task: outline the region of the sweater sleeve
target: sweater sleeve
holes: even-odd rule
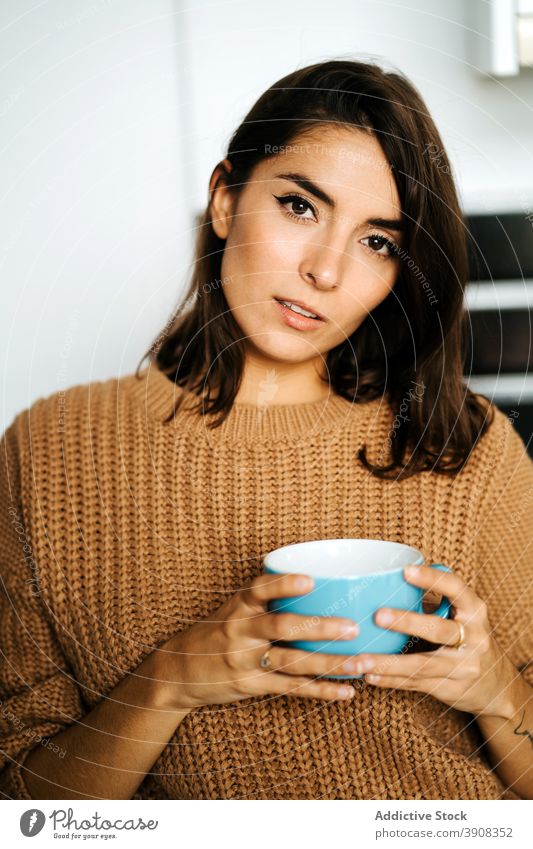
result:
[[[24,761],[29,752],[39,744],[54,750],[59,758],[64,756],[51,737],[71,724],[83,714],[80,691],[68,668],[52,625],[53,621],[39,592],[31,543],[24,523],[24,506],[21,502],[20,471],[20,457],[17,434],[28,419],[26,411],[15,418],[0,440],[0,798],[31,799],[24,778]]]
[[[477,522],[476,548],[477,552],[475,591],[488,606],[489,620],[496,640],[514,665],[533,686],[533,461],[529,456],[524,442],[512,423],[499,408],[495,408],[494,432],[491,439],[487,440],[483,456],[486,466]]]

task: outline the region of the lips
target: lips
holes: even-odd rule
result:
[[[303,302],[289,297],[285,297],[281,298],[274,295],[275,300],[281,303],[282,302],[290,303],[300,307],[308,312],[313,313],[319,320],[326,321],[325,317],[320,314],[314,307]]]

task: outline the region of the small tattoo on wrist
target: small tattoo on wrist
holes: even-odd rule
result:
[[[533,733],[527,729],[520,731],[518,730],[524,718],[525,714],[525,708],[524,712],[520,721],[516,728],[514,729],[514,733],[521,736],[527,736],[530,741],[533,747]]]

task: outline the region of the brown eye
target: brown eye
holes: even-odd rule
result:
[[[374,253],[381,257],[386,258],[396,255],[398,250],[396,245],[384,236],[380,235],[372,235],[362,240],[363,244],[369,242],[367,246]]]
[[[287,215],[294,219],[306,221],[309,220],[314,220],[315,211],[312,205],[304,198],[298,195],[290,195],[278,197],[274,195],[275,198],[280,205],[284,208]],[[289,205],[300,208],[304,207],[304,212],[308,210],[312,213],[311,217],[305,217],[297,212],[285,208]]]

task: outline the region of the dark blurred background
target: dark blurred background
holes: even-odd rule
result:
[[[467,339],[467,354],[464,371],[470,387],[488,397],[501,409],[509,415],[533,457],[533,377],[529,374],[532,355],[532,333],[530,308],[533,301],[533,211],[529,215],[522,212],[467,216],[470,272],[466,295],[465,335]]]

